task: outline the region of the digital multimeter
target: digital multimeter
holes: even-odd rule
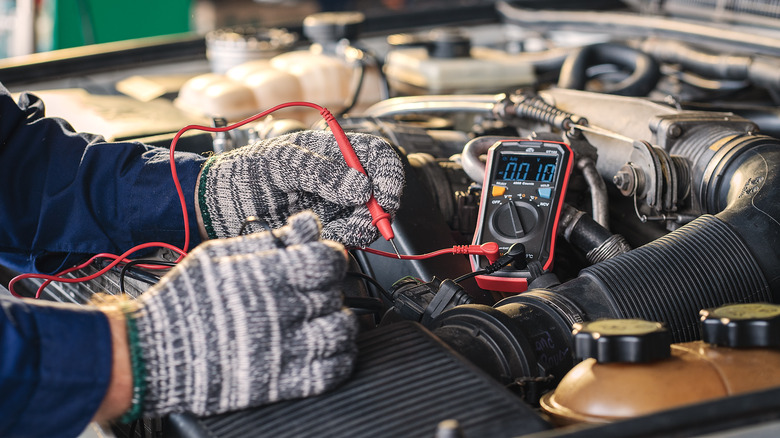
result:
[[[532,139],[508,139],[497,141],[488,151],[486,170],[482,190],[478,220],[473,243],[478,245],[487,242],[496,242],[499,246],[499,251],[503,253],[513,244],[522,243],[526,249],[527,262],[539,261],[545,271],[552,266],[556,232],[568,181],[572,168],[572,149],[562,142]],[[526,290],[530,273],[526,270],[519,270],[510,266],[489,275],[476,276],[477,284],[483,289],[504,292],[522,292]],[[482,269],[488,262],[484,257],[472,256],[471,263],[474,270]]]

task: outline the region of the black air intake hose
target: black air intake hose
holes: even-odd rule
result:
[[[762,135],[756,135],[710,126],[708,131],[700,127],[684,137],[669,149],[670,154],[682,156],[691,162],[691,189],[695,201],[704,213],[712,214],[729,225],[745,244],[757,262],[773,294],[774,302],[780,301],[780,140]],[[725,252],[724,257],[732,256]]]
[[[618,82],[610,83],[603,83],[603,93],[627,96],[645,96],[654,89],[660,77],[660,68],[658,63],[649,55],[627,46],[611,43],[600,43],[580,48],[571,53],[565,60],[559,76],[558,87],[570,89],[584,90],[589,79],[587,72],[588,68],[605,64],[617,66],[621,71],[629,71],[628,76]]]
[[[698,339],[698,311],[704,308],[716,307],[725,303],[753,301],[772,301],[772,295],[757,262],[742,240],[726,223],[711,215],[705,215],[674,232],[644,246],[583,270],[578,277],[554,289],[557,295],[572,302],[573,307],[580,309],[582,320],[594,320],[604,318],[636,318],[666,322],[676,343]],[[513,302],[524,302],[529,299],[535,299],[533,292],[508,299]]]

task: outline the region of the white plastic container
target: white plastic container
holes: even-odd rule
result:
[[[179,108],[191,114],[208,117],[223,117],[229,120],[237,120],[253,114],[256,110],[257,104],[251,89],[244,84],[232,80],[223,75],[209,73],[192,78],[183,85],[174,103]]]
[[[210,73],[193,78],[182,87],[175,105],[183,109],[206,117],[221,116],[233,121],[247,117],[283,103],[297,101],[308,101],[325,107],[335,114],[339,113],[351,102],[359,77],[356,67],[341,57],[319,53],[314,50],[287,52],[268,60],[255,60],[233,67],[223,75]],[[355,111],[380,101],[380,79],[376,69],[367,68]],[[274,117],[294,118],[308,124],[316,123],[321,117],[316,110],[299,108],[295,109],[286,109],[274,114]]]
[[[280,104],[284,103],[304,100],[300,79],[289,73],[275,69],[269,66],[269,68],[259,69],[246,75],[242,81],[253,93],[257,107],[256,112],[260,112]],[[281,117],[302,120],[308,114],[318,115],[316,111],[295,107],[291,107],[274,113],[273,116],[277,118]]]
[[[304,99],[330,108],[344,105],[348,91],[352,70],[338,58],[329,56],[316,54],[309,51],[295,51],[278,55],[271,60],[272,67],[276,69],[293,75],[298,78]]]
[[[224,74],[229,78],[240,83],[248,76],[259,71],[263,71],[272,68],[271,65],[270,59],[265,59],[261,60],[255,60],[246,62],[228,69]]]
[[[425,48],[404,48],[394,50],[388,53],[385,66],[385,72],[392,86],[411,93],[451,94],[478,93],[503,91],[509,88],[529,85],[535,81],[533,66],[520,56],[493,49],[481,47],[472,47],[470,57],[458,58],[431,58]]]

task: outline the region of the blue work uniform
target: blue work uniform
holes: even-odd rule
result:
[[[148,242],[161,241],[181,247],[184,242],[184,231],[180,202],[174,187],[170,169],[168,149],[158,148],[134,142],[106,142],[99,136],[75,132],[63,119],[45,118],[43,103],[32,94],[21,94],[18,105],[4,87],[0,84],[0,264],[18,271],[52,273],[73,265],[91,255],[104,252],[119,254],[135,245]],[[186,198],[193,246],[200,242],[194,207],[194,192],[197,176],[205,157],[190,153],[176,153],[177,172]]]
[[[64,120],[44,117],[43,103],[34,95],[22,94],[17,105],[4,87],[0,84],[0,264],[22,272],[56,272],[93,254],[106,252],[118,254],[140,243],[162,241],[181,247],[184,241],[181,207],[171,177],[168,150],[131,142],[110,143],[95,135],[75,133]],[[111,337],[106,316],[94,309],[28,302],[8,297],[0,298],[0,436],[77,436],[92,418],[105,394],[111,373]],[[194,208],[194,189],[198,173],[205,158],[195,154],[176,153],[176,165],[187,202],[193,246],[200,242]]]
[[[81,433],[92,419],[105,395],[111,375],[112,355],[111,334],[106,316],[94,308],[80,308],[52,303],[32,302],[0,295],[0,437],[73,437]]]

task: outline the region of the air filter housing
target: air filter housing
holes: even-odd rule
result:
[[[258,408],[203,418],[178,413],[169,417],[170,434],[192,437],[244,437],[249,436],[300,437],[308,436],[325,437],[434,437],[439,422],[450,419],[457,420],[465,436],[511,437],[549,429],[549,425],[517,396],[451,350],[441,341],[416,322],[400,322],[362,334],[358,341],[359,355],[356,370],[352,378],[337,390],[316,397],[282,402]]]

